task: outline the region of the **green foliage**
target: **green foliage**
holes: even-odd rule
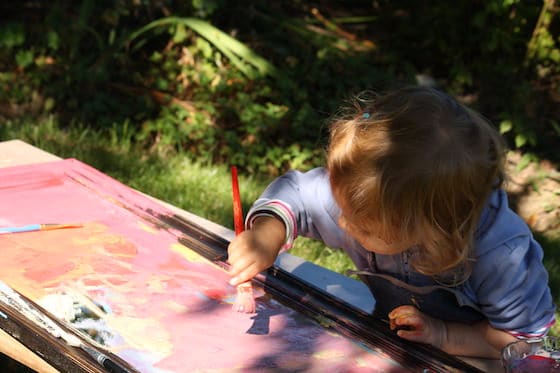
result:
[[[291,167],[308,168],[321,163],[325,136],[324,122],[346,98],[365,89],[383,90],[394,85],[415,83],[422,74],[483,113],[498,125],[511,146],[557,160],[556,144],[560,136],[558,117],[560,62],[558,10],[553,1],[490,0],[483,2],[419,2],[407,0],[370,2],[355,0],[343,3],[318,3],[314,6],[296,1],[268,2],[263,0],[228,2],[221,0],[102,2],[83,0],[76,2],[20,2],[0,7],[6,21],[0,24],[0,115],[9,118],[54,115],[67,127],[79,122],[93,129],[125,128],[130,142],[171,152],[186,152],[196,159],[218,163],[235,163],[249,171],[275,175]]]
[[[24,28],[22,24],[18,22],[8,22],[0,25],[0,45],[2,48],[11,49],[15,47],[19,46],[23,44],[25,40],[25,32]]]
[[[187,39],[187,34],[185,27],[192,29],[208,41],[231,61],[234,66],[245,74],[248,78],[253,79],[265,75],[273,75],[277,72],[273,66],[245,45],[208,23],[199,19],[193,18],[166,17],[152,22],[136,31],[129,36],[127,43],[154,29],[172,26],[173,42],[177,43],[181,43]],[[207,49],[206,55],[209,57],[210,51]],[[257,68],[257,71],[253,71],[251,67]]]

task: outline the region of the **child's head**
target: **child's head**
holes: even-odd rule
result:
[[[420,254],[413,259],[416,270],[428,275],[434,275],[466,263],[482,209],[493,188],[499,187],[503,178],[503,146],[499,135],[484,118],[460,104],[449,96],[434,89],[422,87],[408,87],[367,100],[357,101],[353,112],[348,116],[336,119],[331,125],[327,161],[333,193],[342,211],[341,221],[346,229],[355,236],[376,237],[399,252],[415,244],[420,245]],[[365,247],[378,252],[375,247]]]

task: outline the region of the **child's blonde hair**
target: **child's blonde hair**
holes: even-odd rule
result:
[[[387,94],[367,99],[356,100],[352,113],[334,120],[330,127],[330,140],[327,157],[327,167],[334,196],[343,211],[345,221],[363,231],[372,232],[387,241],[399,240],[418,243],[419,253],[412,258],[414,269],[426,275],[438,275],[452,269],[466,269],[475,233],[482,210],[492,190],[500,187],[503,180],[503,160],[504,148],[501,137],[483,117],[465,107],[449,96],[432,88],[420,87],[406,87]]]

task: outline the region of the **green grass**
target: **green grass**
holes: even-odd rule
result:
[[[114,128],[104,131],[92,131],[81,126],[74,126],[65,130],[60,129],[54,119],[46,119],[39,123],[34,123],[23,121],[9,121],[0,125],[0,140],[20,139],[63,158],[76,158],[98,169],[124,183],[134,188],[231,229],[233,225],[229,166],[225,165],[212,165],[193,162],[187,154],[171,152],[167,150],[155,148],[149,150],[141,149],[133,144],[131,132]],[[324,247],[320,242],[310,239],[298,238],[291,252],[305,259],[340,273],[344,273],[348,269],[354,268],[353,264],[343,252]],[[556,303],[560,300],[560,234],[536,235],[545,252],[544,262],[549,272],[551,290]],[[245,212],[270,181],[249,175],[239,174],[239,182]],[[552,330],[552,335],[560,335],[560,322]]]

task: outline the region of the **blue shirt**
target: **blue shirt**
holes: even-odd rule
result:
[[[554,322],[555,307],[548,284],[548,275],[542,262],[543,252],[539,244],[535,241],[527,224],[509,208],[506,193],[502,190],[493,191],[482,213],[475,236],[472,271],[467,280],[456,286],[447,285],[446,277],[436,278],[423,275],[415,271],[409,263],[417,248],[413,247],[398,255],[380,255],[367,251],[338,225],[340,210],[333,197],[326,168],[317,168],[307,172],[291,171],[273,181],[255,203],[248,214],[246,224],[249,229],[256,216],[271,214],[278,217],[284,222],[287,231],[285,248],[289,248],[298,235],[319,239],[328,246],[345,250],[355,264],[361,278],[368,286],[376,299],[376,313],[383,318],[395,307],[404,304],[413,304],[425,313],[440,319],[470,323],[482,319],[487,319],[494,328],[505,330],[519,338],[544,335]]]

